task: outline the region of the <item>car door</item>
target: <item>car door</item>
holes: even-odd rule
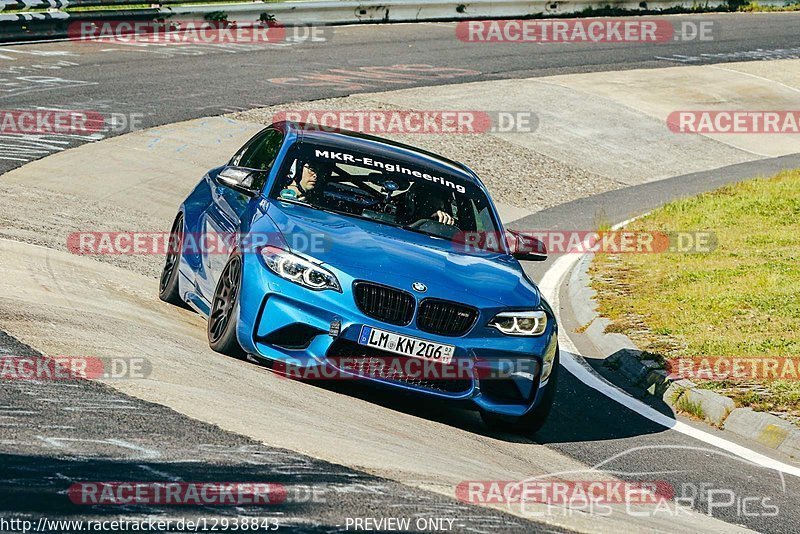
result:
[[[242,227],[243,219],[253,212],[249,209],[252,202],[258,202],[258,198],[251,196],[220,178],[226,170],[241,171],[254,171],[264,181],[276,159],[283,141],[283,133],[274,129],[266,129],[257,135],[246,144],[217,175],[212,176],[211,191],[211,202],[204,215],[204,231],[210,246],[203,248],[203,258],[208,276],[200,281],[203,297],[210,302],[218,278],[228,258],[227,253],[235,243],[235,238]],[[264,185],[262,180],[249,186],[260,192]]]

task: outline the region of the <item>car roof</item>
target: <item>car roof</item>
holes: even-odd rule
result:
[[[482,183],[475,173],[464,164],[431,152],[398,142],[362,133],[339,129],[322,129],[319,125],[288,121],[283,121],[270,126],[285,132],[294,132],[300,141],[316,142],[345,150],[352,150],[360,152],[366,152],[374,156],[403,161],[416,165],[424,164],[458,176],[483,188]]]

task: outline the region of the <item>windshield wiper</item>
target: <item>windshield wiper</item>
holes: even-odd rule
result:
[[[431,232],[411,227],[409,224],[404,226],[399,226],[403,229],[413,232],[418,233],[432,237],[445,240],[452,241],[450,238]]]

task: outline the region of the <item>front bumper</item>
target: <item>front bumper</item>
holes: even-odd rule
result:
[[[501,415],[520,416],[535,408],[543,394],[546,383],[540,383],[542,363],[546,355],[553,356],[557,347],[557,329],[552,319],[542,337],[524,337],[506,336],[485,324],[504,307],[482,308],[476,324],[466,335],[459,337],[443,336],[421,331],[415,327],[416,316],[407,327],[384,323],[362,313],[356,304],[351,290],[354,279],[336,271],[344,292],[313,291],[278,277],[264,267],[255,253],[245,257],[243,290],[240,297],[239,340],[245,350],[261,358],[303,371],[302,376],[336,379],[358,378],[397,390],[459,402],[470,407]],[[437,381],[424,373],[412,377],[395,374],[368,374],[353,370],[352,362],[384,357],[399,359],[404,357],[357,344],[362,325],[455,347],[451,372],[436,375]],[[332,324],[338,327],[338,335],[331,335]]]

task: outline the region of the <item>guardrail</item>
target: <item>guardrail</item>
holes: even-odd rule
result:
[[[501,18],[521,18],[548,15],[562,15],[580,12],[588,8],[601,8],[606,6],[637,11],[648,9],[658,10],[676,6],[690,7],[702,5],[714,6],[727,5],[727,0],[711,0],[704,2],[677,0],[657,0],[653,2],[640,2],[628,0],[498,0],[474,0],[470,1],[436,0],[388,0],[374,2],[342,1],[261,3],[258,10],[272,13],[279,22],[287,24],[336,24],[435,21]],[[210,10],[222,10],[229,14],[230,21],[253,13],[253,4],[223,5],[207,5]],[[196,14],[206,6],[176,6],[170,10],[178,15]]]
[[[136,1],[132,0],[0,0],[0,12],[5,11],[22,11],[48,9],[61,9],[81,7],[120,6],[142,4],[149,4],[152,0],[140,0]],[[158,0],[151,3],[163,5],[168,4],[189,3],[193,0]]]
[[[634,12],[659,11],[677,8],[719,8],[728,4],[727,0],[708,0],[701,2],[690,0],[537,0],[431,0],[337,1],[220,3],[206,4],[186,4],[187,0],[161,0],[150,8],[128,9],[123,7],[148,3],[148,0],[0,0],[0,42],[62,38],[67,37],[69,23],[90,20],[197,20],[222,11],[228,21],[255,23],[267,15],[273,16],[278,23],[286,25],[318,25],[504,18],[522,18],[540,16],[561,16],[579,13],[587,9],[617,8]],[[86,11],[64,11],[70,8],[120,5],[121,9]],[[762,0],[759,4],[779,6],[786,4],[786,0]]]

